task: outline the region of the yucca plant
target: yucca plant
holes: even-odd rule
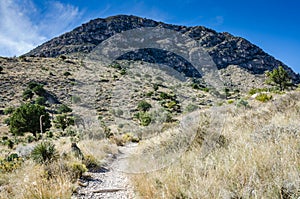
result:
[[[58,155],[58,153],[55,148],[55,146],[53,143],[49,142],[45,141],[47,142],[42,142],[35,146],[32,152],[31,151],[31,156],[35,162],[39,163],[40,164],[46,164],[51,162],[57,159]]]

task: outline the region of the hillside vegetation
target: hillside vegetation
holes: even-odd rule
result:
[[[300,117],[300,111],[299,92],[292,92],[277,97],[277,99],[261,104],[255,103],[251,104],[252,108],[238,108],[233,105],[222,106],[215,109],[211,108],[201,113],[202,120],[195,124],[198,129],[195,141],[189,149],[179,160],[169,167],[158,171],[145,174],[139,174],[132,177],[135,184],[136,188],[143,198],[298,198],[300,194],[300,186],[299,182],[300,170],[300,157],[299,153],[300,139],[299,135],[300,129],[299,121]]]

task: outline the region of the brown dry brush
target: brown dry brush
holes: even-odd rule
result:
[[[300,141],[300,127],[298,123],[300,118],[300,102],[298,101],[300,94],[299,92],[285,94],[275,101],[271,101],[267,103],[248,110],[242,110],[231,105],[221,108],[228,110],[219,112],[219,118],[224,118],[224,120],[218,120],[218,127],[215,119],[209,118],[214,115],[209,109],[203,116],[199,126],[196,138],[188,151],[175,163],[171,166],[162,170],[146,174],[142,174],[133,176],[133,181],[137,190],[143,198],[298,198],[300,195],[300,155],[299,151]]]

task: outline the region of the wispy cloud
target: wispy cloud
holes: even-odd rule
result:
[[[57,34],[60,34],[80,23],[80,19],[83,13],[83,12],[79,10],[79,8],[69,4],[64,4],[60,2],[56,1],[50,1],[45,4],[47,9],[44,12],[43,18],[39,21],[38,26],[41,31],[42,34],[47,36],[48,38],[52,38],[53,36],[57,36]]]
[[[54,36],[63,32],[74,25],[80,16],[81,13],[78,8],[71,5],[61,3],[57,1],[47,1],[47,9],[43,10],[35,6],[32,0],[5,0],[0,2],[0,56],[9,56],[20,55],[27,52],[39,44]]]
[[[224,17],[222,16],[217,16],[213,19],[212,20],[211,24],[212,22],[212,26],[214,26],[214,27],[223,25],[224,21]]]

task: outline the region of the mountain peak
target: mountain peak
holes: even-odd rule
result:
[[[121,32],[133,29],[145,27],[155,27],[160,26],[164,28],[174,30],[186,35],[197,41],[209,54],[219,69],[225,68],[230,65],[236,65],[247,70],[253,74],[262,74],[268,70],[272,70],[280,65],[284,67],[289,73],[293,80],[296,82],[300,81],[299,75],[295,74],[290,68],[280,61],[269,55],[260,48],[243,38],[234,36],[227,32],[219,33],[211,29],[201,26],[190,27],[168,24],[162,22],[158,22],[153,20],[130,15],[118,15],[105,18],[100,18],[94,19],[78,27],[73,30],[51,40],[41,45],[24,55],[27,56],[56,57],[65,54],[86,54],[90,52],[98,45],[105,40],[114,35]]]

